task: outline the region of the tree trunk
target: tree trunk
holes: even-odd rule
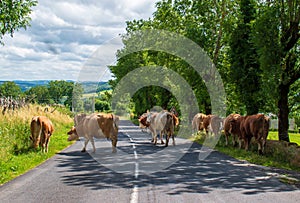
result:
[[[285,141],[289,142],[289,137],[288,133],[289,123],[288,117],[289,113],[288,101],[289,85],[280,84],[279,87],[279,98],[280,96],[278,103],[279,112],[278,117],[278,132],[279,140],[281,141]]]

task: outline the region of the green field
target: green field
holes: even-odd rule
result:
[[[289,133],[290,142],[297,143],[300,147],[300,134],[298,133]],[[268,135],[268,139],[273,140],[278,140],[278,132],[276,131],[270,131]]]
[[[13,113],[15,114],[0,115],[0,185],[18,176],[35,167],[73,143],[67,141],[67,133],[74,121],[69,116],[56,111],[52,113],[45,113],[41,107],[35,106],[31,106],[30,109],[25,108]],[[31,148],[30,131],[30,124],[31,118],[36,115],[45,115],[53,122],[55,130],[50,140],[48,153],[42,153],[40,149],[35,150]]]

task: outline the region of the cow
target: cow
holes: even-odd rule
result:
[[[86,147],[89,141],[91,141],[93,149],[94,154],[96,150],[94,141],[94,137],[97,138],[106,138],[111,140],[112,142],[112,152],[114,153],[116,152],[116,148],[118,136],[119,117],[114,115],[115,114],[106,114],[98,113],[100,114],[95,114],[87,115],[84,117],[82,119],[77,125],[72,127],[70,131],[66,134],[69,134],[68,141],[72,141],[77,139],[80,137],[84,137],[85,139],[84,146],[81,152],[86,152]]]
[[[195,115],[192,121],[192,126],[193,130],[197,133],[200,131],[206,130],[205,131],[207,136],[209,132],[209,126],[211,121],[211,117],[212,119],[213,115],[206,115],[202,113],[199,113]]]
[[[83,113],[79,114],[76,114],[74,117],[74,126],[77,126],[80,122],[81,120],[87,116],[87,114]]]
[[[236,146],[236,139],[240,137],[238,136],[241,135],[240,128],[240,121],[239,117],[241,117],[241,115],[239,114],[233,113],[229,115],[224,119],[224,131],[226,143],[226,146],[228,146],[228,143],[229,135],[232,135],[232,140],[233,146]],[[241,141],[240,143],[240,149],[241,147]]]
[[[240,122],[240,126],[241,136],[245,143],[245,150],[248,150],[251,139],[254,137],[258,145],[258,153],[263,155],[269,130],[270,122],[270,118],[262,114],[257,114],[255,115],[249,115],[241,118]]]
[[[215,135],[215,136],[220,134],[223,127],[223,119],[216,115],[211,115],[211,117],[210,122],[208,127],[209,131],[210,132]]]
[[[51,135],[53,134],[54,128],[52,123],[47,117],[43,116],[34,116],[31,121],[30,127],[31,131],[31,134],[30,139],[32,140],[32,144],[35,149],[39,146],[41,146],[42,152],[48,152],[48,147]]]
[[[175,145],[175,141],[174,134],[175,126],[179,126],[179,119],[173,114],[167,111],[164,110],[160,112],[148,112],[147,115],[146,119],[145,126],[149,126],[148,127],[151,132],[152,136],[152,141],[156,146],[157,142],[157,131],[159,131],[160,132],[161,144],[164,144],[163,137],[164,134],[166,134],[166,141],[165,145],[167,148],[169,141],[169,140],[172,136],[173,141],[173,145]],[[144,118],[140,120],[141,125],[144,125]]]

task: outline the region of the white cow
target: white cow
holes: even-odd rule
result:
[[[67,141],[71,141],[80,138],[78,137],[83,137],[85,138],[84,149],[83,147],[82,152],[86,152],[86,147],[89,141],[91,141],[93,148],[93,152],[94,154],[96,150],[94,140],[93,138],[104,138],[111,139],[112,143],[112,152],[116,152],[117,137],[118,133],[119,117],[112,114],[92,114],[86,116],[82,118],[80,122],[67,133],[69,136]]]
[[[171,136],[173,140],[173,145],[175,145],[174,133],[174,129],[178,124],[178,118],[173,114],[169,112],[165,111],[162,111],[158,113],[156,112],[152,112],[148,113],[147,118],[147,123],[152,134],[152,142],[153,140],[154,144],[157,144],[157,131],[159,131],[160,132],[161,144],[164,144],[163,139],[163,135],[166,134],[167,134],[166,138],[166,142],[165,146],[168,146],[168,143]]]

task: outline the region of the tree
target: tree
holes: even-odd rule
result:
[[[300,50],[300,44],[299,40],[300,36],[300,4],[299,0],[275,1],[266,1],[261,4],[260,13],[255,25],[255,41],[259,54],[259,62],[264,71],[264,91],[274,96],[270,98],[277,104],[278,112],[279,140],[289,141],[288,130],[289,125],[288,120],[290,111],[289,106],[289,101],[288,97],[291,87],[300,77],[300,62],[299,58]]]
[[[0,96],[3,97],[3,96],[7,97],[11,97],[15,99],[19,97],[21,97],[19,96],[23,94],[22,93],[21,89],[15,82],[11,81],[6,81],[8,82],[4,82],[0,87]]]
[[[250,115],[255,114],[259,112],[260,104],[259,94],[260,92],[260,81],[261,70],[257,59],[258,57],[252,38],[251,33],[252,27],[251,23],[255,20],[256,14],[255,6],[252,0],[240,0],[240,11],[239,22],[236,27],[231,36],[230,45],[230,50],[231,66],[230,71],[231,75],[230,79],[231,83],[235,83],[235,85],[238,95],[239,99],[242,101],[246,108],[247,114]]]
[[[0,11],[1,9],[0,16],[0,44],[4,44],[2,40],[5,34],[10,34],[11,37],[13,37],[14,32],[22,28],[26,29],[29,25],[29,21],[31,20],[30,15],[32,11],[32,7],[36,6],[38,1],[34,0],[1,0],[0,3]]]
[[[170,0],[163,0],[156,3],[156,10],[153,15],[153,19],[145,20],[135,20],[128,22],[126,30],[128,35],[136,31],[148,29],[161,29],[177,33],[185,36],[192,40],[205,50],[217,65],[218,70],[221,70],[221,74],[226,75],[226,70],[221,65],[226,56],[224,47],[228,38],[227,32],[231,30],[232,22],[235,18],[231,15],[225,15],[228,13],[234,13],[235,6],[235,1],[223,0],[217,1],[179,0],[172,1]],[[202,112],[211,113],[210,97],[202,79],[194,69],[182,59],[166,53],[151,51],[143,51],[138,53],[122,56],[131,45],[128,45],[125,34],[123,41],[126,47],[119,51],[117,55],[118,61],[117,65],[110,67],[112,73],[116,76],[116,80],[109,83],[114,87],[120,80],[125,75],[136,68],[143,66],[157,65],[169,68],[181,75],[190,85],[196,93],[199,106]],[[143,112],[156,102],[156,105],[161,105],[168,108],[170,101],[176,101],[171,93],[156,87],[152,86],[142,89],[145,91],[139,91],[135,94],[133,99],[137,113]],[[139,46],[137,43],[132,46]],[[167,98],[165,101],[163,98]]]
[[[48,88],[45,86],[35,86],[26,91],[25,93],[31,102],[37,102],[39,104],[50,104],[55,102],[52,100],[51,99]]]
[[[63,81],[64,80],[59,81],[55,80],[57,81],[50,81],[48,85],[48,89],[51,99],[56,103],[62,103],[62,100],[65,95],[66,97],[69,102],[68,104],[72,103],[70,102],[72,97],[73,88],[74,84],[73,82]]]

